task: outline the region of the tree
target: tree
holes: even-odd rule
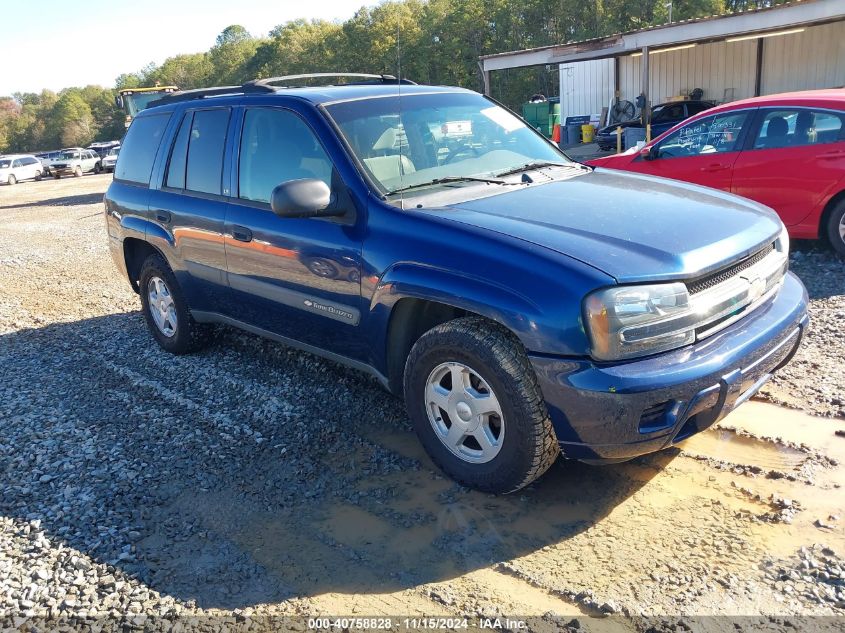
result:
[[[217,38],[215,46],[209,51],[208,55],[212,68],[211,74],[209,78],[213,84],[222,85],[238,85],[249,79],[247,71],[247,65],[256,53],[259,42],[250,35],[243,26],[233,25],[223,30]]]
[[[81,95],[79,89],[71,89],[64,92],[59,98],[52,110],[51,115],[52,133],[57,135],[61,145],[68,146],[81,146],[86,145],[94,139],[94,119],[90,108]]]
[[[169,58],[165,62],[150,73],[147,79],[151,81],[149,85],[175,85],[182,89],[190,89],[208,86],[214,71],[214,67],[207,53],[198,53],[179,55]]]

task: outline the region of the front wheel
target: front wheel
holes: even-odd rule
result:
[[[845,256],[845,200],[841,200],[833,210],[828,219],[826,230],[828,239],[833,249],[841,256]]]
[[[80,177],[83,175],[83,171],[81,167],[82,166],[78,166],[74,168],[73,173],[74,177]]]
[[[184,354],[197,351],[207,344],[211,331],[211,325],[197,323],[192,316],[175,277],[164,259],[159,255],[150,255],[143,263],[140,275],[139,284],[143,315],[150,331],[160,347],[173,354]]]
[[[559,446],[533,369],[520,343],[511,333],[495,323],[475,316],[447,322],[428,331],[414,344],[406,363],[404,377],[404,393],[409,415],[418,437],[435,464],[459,483],[481,491],[498,494],[513,492],[522,488],[541,476],[553,464],[559,453]]]

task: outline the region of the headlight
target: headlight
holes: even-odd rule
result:
[[[613,287],[597,291],[587,296],[584,301],[584,317],[591,344],[591,355],[598,360],[618,360],[651,354],[676,348],[694,342],[696,326],[699,320],[691,306],[687,289],[682,282],[650,285]]]
[[[783,226],[780,234],[777,239],[775,243],[775,247],[777,251],[784,254],[788,256],[789,252],[790,242],[788,232],[785,226]]]

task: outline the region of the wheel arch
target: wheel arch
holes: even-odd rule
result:
[[[821,214],[818,227],[818,238],[822,240],[828,241],[827,226],[829,219],[834,210],[841,202],[845,201],[845,188],[842,189],[830,197],[825,206]]]
[[[135,292],[139,294],[139,280],[141,268],[145,260],[151,255],[155,254],[161,256],[166,263],[167,260],[163,253],[157,248],[145,240],[134,237],[126,237],[123,241],[123,251],[127,274],[130,284]]]
[[[401,396],[405,362],[414,344],[424,333],[442,323],[467,316],[481,317],[505,327],[525,344],[530,335],[532,317],[539,314],[539,308],[527,298],[510,290],[487,281],[448,271],[421,267],[415,265],[396,266],[384,275],[372,299],[370,309],[379,331],[384,332],[380,369],[386,374],[391,392]]]

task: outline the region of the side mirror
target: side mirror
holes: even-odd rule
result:
[[[115,104],[117,108],[122,109],[123,109],[123,99],[121,95],[116,95],[114,101],[115,99]]]
[[[646,146],[641,149],[639,153],[640,157],[644,160],[653,160],[658,157],[657,148],[654,146]]]
[[[325,217],[342,215],[342,211],[330,208],[334,202],[334,198],[328,185],[320,179],[307,178],[288,181],[281,184],[273,189],[270,202],[272,211],[277,215],[281,217],[301,218],[308,217]]]

